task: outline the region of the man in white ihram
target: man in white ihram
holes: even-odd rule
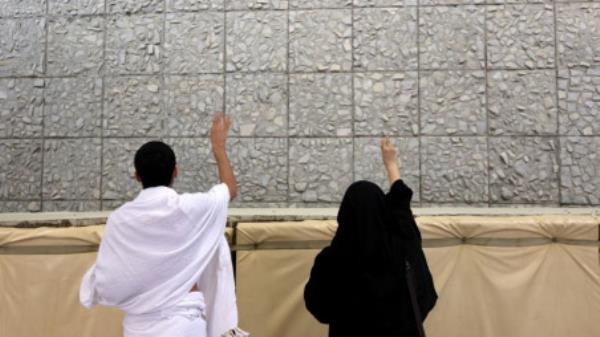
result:
[[[179,194],[170,188],[178,173],[175,155],[169,146],[161,142],[150,142],[142,146],[135,155],[136,179],[143,185],[143,189],[133,201],[126,203],[111,214],[108,220],[95,265],[85,274],[80,287],[80,302],[89,309],[97,304],[119,308],[125,312],[123,325],[125,337],[201,337],[248,336],[238,326],[237,309],[231,259],[228,245],[224,236],[229,201],[236,197],[236,181],[227,157],[225,146],[227,133],[232,121],[221,113],[214,118],[211,133],[212,150],[217,163],[221,183],[206,193]]]

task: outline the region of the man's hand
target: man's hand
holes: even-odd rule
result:
[[[213,151],[225,151],[225,146],[228,132],[231,125],[231,117],[225,116],[221,111],[215,115],[213,121],[210,136]]]
[[[396,180],[400,179],[400,174],[399,167],[397,161],[396,154],[396,150],[394,146],[390,141],[388,137],[381,138],[381,147],[382,157],[388,176],[390,184],[393,184]]]

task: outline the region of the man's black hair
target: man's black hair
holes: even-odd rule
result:
[[[150,141],[139,148],[135,155],[134,165],[138,175],[144,188],[160,186],[170,186],[172,182],[176,163],[176,159],[175,154],[170,146],[160,141]]]

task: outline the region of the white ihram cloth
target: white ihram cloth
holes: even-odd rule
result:
[[[237,329],[238,321],[232,265],[229,248],[224,236],[230,192],[224,183],[213,187],[208,193],[179,194],[169,187],[156,187],[144,189],[134,200],[125,204],[110,215],[99,250],[96,262],[84,276],[80,289],[80,300],[83,306],[90,308],[97,304],[119,308],[125,312],[124,329],[126,337],[172,337],[175,330],[178,337],[219,337],[223,335],[244,335],[242,331]],[[189,294],[195,283],[203,293]],[[195,329],[204,323],[206,327],[202,332]]]

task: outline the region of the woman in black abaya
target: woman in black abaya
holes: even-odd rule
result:
[[[329,337],[370,337],[381,336],[418,337],[423,335],[422,322],[435,304],[437,297],[429,270],[422,249],[420,232],[416,225],[410,206],[413,191],[401,180],[394,147],[384,138],[381,145],[383,157],[391,186],[390,191],[386,194],[375,184],[364,181],[355,183],[347,189],[338,214],[338,228],[330,246],[322,250],[316,258],[304,295],[307,309],[322,323],[329,324]]]

